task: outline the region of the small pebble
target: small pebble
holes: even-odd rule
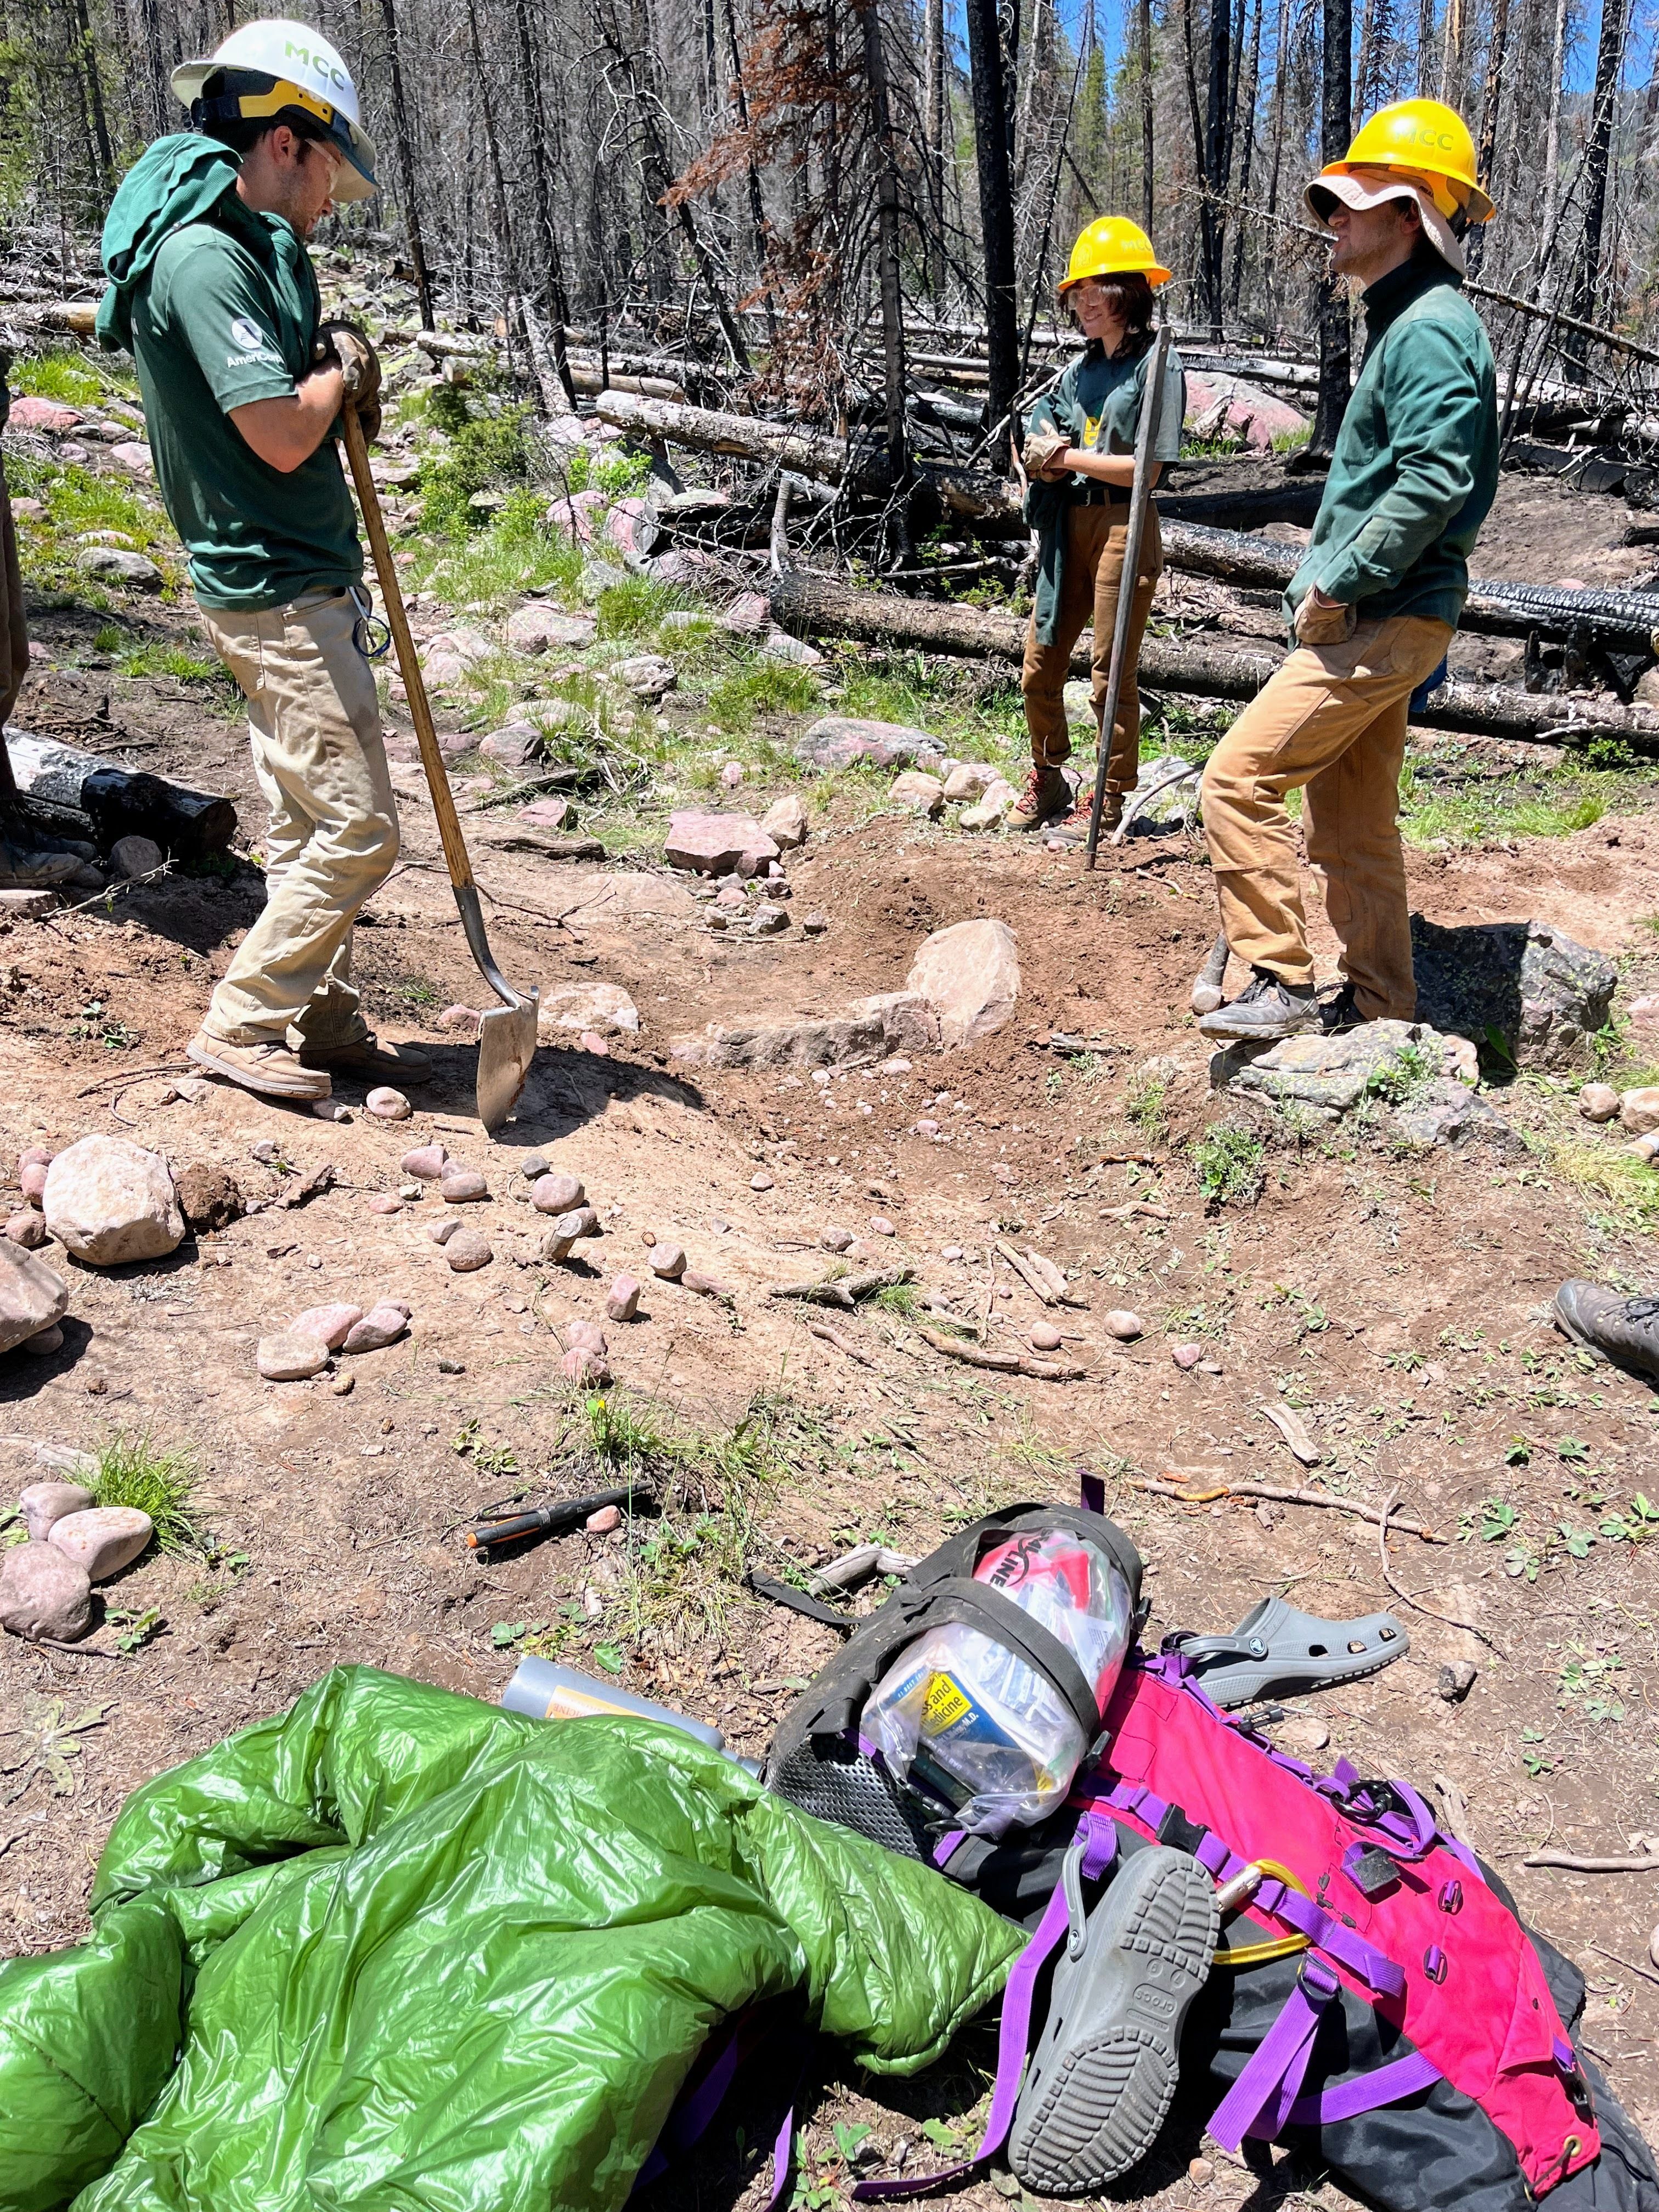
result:
[[[654,1231],[647,1229],[641,1231],[641,1244],[648,1249],[654,1246],[657,1241]]]
[[[954,1245],[948,1245],[941,1249],[939,1256],[946,1262],[957,1262],[962,1261],[964,1255],[963,1248]]]
[[[727,762],[720,771],[720,780],[722,786],[727,788],[735,788],[742,784],[744,779],[744,769],[742,764],[733,762]]]
[[[376,1119],[390,1121],[409,1119],[412,1112],[410,1103],[404,1094],[392,1088],[382,1086],[371,1091],[365,1100],[365,1110]]]
[[[835,1225],[829,1225],[822,1232],[818,1240],[822,1248],[833,1253],[843,1253],[854,1243],[854,1234],[851,1231]]]
[[[46,1243],[46,1231],[43,1215],[31,1207],[20,1210],[6,1222],[5,1235],[9,1241],[27,1249],[37,1249]]]
[[[445,1146],[441,1142],[434,1142],[405,1152],[399,1163],[400,1173],[421,1181],[440,1180],[443,1175],[448,1158]]]
[[[61,1350],[65,1340],[63,1328],[55,1323],[24,1341],[21,1348],[26,1353],[40,1358],[50,1357]]]
[[[458,1218],[451,1216],[441,1219],[430,1225],[427,1232],[434,1243],[441,1246],[446,1244],[460,1230],[461,1223]]]
[[[1132,1341],[1145,1334],[1145,1323],[1138,1315],[1128,1310],[1114,1310],[1104,1315],[1103,1325],[1109,1334],[1119,1341]]]
[[[564,1331],[568,1345],[583,1348],[602,1357],[608,1352],[608,1345],[603,1330],[596,1322],[582,1318],[574,1318],[566,1324]]]
[[[328,1122],[339,1124],[349,1123],[352,1118],[350,1110],[344,1102],[331,1097],[310,1101],[310,1111],[314,1117]]]
[[[872,1231],[879,1236],[890,1237],[896,1235],[896,1225],[884,1216],[877,1214],[870,1217],[869,1226]]]
[[[621,1526],[622,1514],[619,1506],[612,1504],[599,1509],[587,1517],[583,1526],[587,1532],[600,1534],[607,1534]]]
[[[464,1005],[455,1004],[443,1009],[436,1018],[436,1028],[469,1036],[475,1036],[478,1032],[481,1017],[477,1011]]]
[[[349,1371],[335,1376],[329,1386],[332,1395],[343,1397],[350,1394],[355,1387],[356,1376]]]
[[[440,1357],[437,1362],[438,1371],[443,1375],[453,1376],[464,1374],[466,1370],[465,1363],[450,1357]]]
[[[551,1215],[562,1215],[585,1204],[586,1199],[584,1185],[580,1179],[567,1174],[543,1173],[537,1181],[532,1193],[532,1200],[537,1210]]]
[[[1211,1358],[1205,1358],[1199,1363],[1199,1371],[1207,1374],[1219,1376],[1224,1370],[1220,1363]]]
[[[606,1039],[597,1032],[591,1030],[584,1030],[580,1033],[579,1042],[581,1048],[589,1054],[599,1057],[610,1057],[610,1047]]]
[[[404,1210],[403,1202],[395,1194],[380,1194],[369,1200],[368,1210],[373,1214],[388,1216],[399,1213]]]
[[[474,1169],[460,1168],[444,1173],[440,1184],[441,1194],[446,1202],[453,1205],[476,1202],[489,1196],[488,1182],[482,1172]]]
[[[683,1249],[676,1243],[657,1243],[653,1249],[652,1265],[653,1272],[659,1279],[674,1279],[684,1274],[687,1263],[686,1255]]]
[[[1033,1324],[1029,1332],[1029,1341],[1033,1349],[1042,1352],[1052,1352],[1059,1350],[1064,1342],[1060,1330],[1050,1322],[1040,1321]]]
[[[1291,1713],[1284,1723],[1274,1729],[1273,1741],[1279,1746],[1296,1753],[1307,1753],[1324,1750],[1330,1743],[1330,1731],[1325,1724],[1309,1714]]]
[[[605,1310],[607,1319],[619,1322],[629,1321],[636,1317],[641,1287],[636,1278],[623,1273],[613,1279],[607,1293]]]
[[[816,911],[806,915],[804,919],[802,925],[804,933],[810,936],[817,936],[826,933],[830,926],[828,916],[821,912]]]
[[[580,1346],[575,1346],[566,1352],[560,1361],[560,1370],[566,1378],[583,1387],[603,1388],[611,1382],[611,1374],[607,1362],[603,1357]]]
[[[532,1183],[549,1172],[550,1164],[541,1152],[532,1152],[520,1163],[520,1173],[526,1180]]]
[[[1171,1356],[1175,1364],[1182,1370],[1190,1370],[1198,1364],[1202,1356],[1201,1346],[1194,1343],[1184,1342],[1171,1346]]]
[[[730,1233],[731,1224],[722,1217],[714,1216],[710,1218],[708,1225],[710,1232],[720,1237]]]
[[[1212,2160],[1201,2156],[1195,2156],[1189,2162],[1188,2172],[1188,2179],[1194,2186],[1206,2186],[1214,2177],[1215,2168]]]
[[[1438,1696],[1448,1704],[1459,1704],[1468,1695],[1478,1677],[1478,1668],[1468,1660],[1443,1664],[1439,1670],[1437,1686]]]
[[[493,1249],[487,1238],[477,1231],[462,1229],[446,1242],[445,1252],[450,1268],[455,1273],[468,1273],[476,1271],[489,1264],[494,1257]]]
[[[750,1189],[757,1193],[766,1192],[775,1188],[775,1179],[770,1174],[762,1170],[754,1175],[750,1180]]]

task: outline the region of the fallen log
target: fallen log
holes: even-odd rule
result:
[[[803,636],[844,636],[877,645],[1019,665],[1024,656],[1025,625],[1012,617],[956,605],[857,590],[825,577],[793,570],[774,580],[769,599],[777,624]],[[1448,681],[1413,721],[1418,728],[1491,735],[1522,742],[1568,743],[1589,733],[1620,735],[1637,753],[1659,758],[1659,710],[1569,694],[1531,694],[1512,687]],[[1253,697],[1281,663],[1282,652],[1216,639],[1146,640],[1139,667],[1143,685],[1192,696],[1242,702]],[[1092,635],[1085,630],[1071,656],[1072,673],[1085,679],[1091,672]]]
[[[916,1333],[936,1351],[975,1367],[1047,1381],[1077,1381],[1087,1379],[1087,1370],[1079,1366],[1039,1360],[1012,1352],[989,1350],[921,1326]]]
[[[4,738],[16,786],[41,815],[92,837],[105,853],[123,836],[136,834],[148,837],[173,858],[189,860],[225,849],[235,830],[238,818],[229,799],[201,792],[145,772],[128,769],[99,756],[31,734],[14,725],[5,728]]]
[[[1540,586],[1474,577],[1460,627],[1486,634],[1523,635],[1534,630],[1559,635],[1576,629],[1600,642],[1650,649],[1654,633],[1659,630],[1659,595]],[[1303,555],[1300,547],[1182,520],[1162,523],[1164,554],[1169,565],[1243,586],[1283,590],[1289,583]]]

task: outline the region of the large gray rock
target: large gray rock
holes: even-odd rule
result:
[[[0,1629],[28,1640],[72,1641],[84,1635],[90,1624],[91,1583],[85,1571],[50,1544],[29,1542],[7,1551],[0,1574]]]
[[[9,1239],[0,1239],[0,1352],[7,1352],[54,1326],[67,1310],[70,1291],[59,1276],[40,1259]]]
[[[554,647],[579,648],[592,643],[596,634],[596,620],[592,616],[568,614],[557,609],[533,602],[517,609],[508,620],[506,633],[507,644],[514,650],[528,654],[540,654]]]
[[[1369,1094],[1388,1100],[1440,1075],[1444,1063],[1444,1040],[1425,1024],[1377,1020],[1334,1036],[1315,1030],[1283,1040],[1252,1058],[1236,1047],[1218,1054],[1211,1066],[1213,1087],[1282,1103],[1297,1103],[1341,1114]]]
[[[161,1257],[175,1249],[185,1236],[185,1219],[167,1159],[125,1139],[100,1134],[82,1139],[55,1156],[46,1176],[42,1206],[50,1233],[74,1255],[90,1266],[105,1267]]]
[[[1502,1156],[1521,1158],[1526,1155],[1525,1139],[1480,1094],[1455,1079],[1437,1078],[1422,1085],[1396,1107],[1394,1118],[1404,1138],[1415,1148],[1425,1151],[1439,1146],[1459,1147],[1472,1140],[1486,1143]]]
[[[155,1531],[150,1516],[132,1507],[94,1507],[60,1517],[52,1526],[46,1540],[60,1553],[81,1569],[93,1584],[108,1579],[144,1552]]]
[[[82,573],[94,579],[128,587],[153,591],[161,589],[164,579],[156,564],[140,553],[101,546],[86,548],[76,556],[76,566]]]
[[[843,1017],[738,1027],[710,1023],[702,1036],[678,1040],[672,1054],[677,1064],[721,1067],[784,1067],[801,1069],[864,1065],[897,1053],[935,1052],[939,1047],[939,1020],[928,1000],[919,994],[907,992],[884,994],[856,1002]]]
[[[831,715],[815,723],[805,732],[797,747],[798,757],[810,767],[823,770],[842,769],[863,759],[878,767],[934,767],[944,760],[944,748],[939,740],[917,729],[871,720]]]
[[[684,809],[672,813],[664,853],[670,866],[713,876],[734,872],[750,877],[781,855],[778,846],[752,817]]]
[[[1013,931],[1000,920],[984,918],[964,921],[933,933],[922,944],[907,980],[907,990],[921,995],[938,1014],[942,1044],[947,1049],[975,1042],[1000,1030],[1012,1015],[1021,989],[1017,942]]]
[[[1489,923],[1444,929],[1413,913],[1411,925],[1420,1021],[1472,1039],[1483,1048],[1495,1046],[1521,1067],[1563,1069],[1582,1065],[1589,1059],[1589,1038],[1607,1024],[1618,975],[1612,962],[1540,921]]]

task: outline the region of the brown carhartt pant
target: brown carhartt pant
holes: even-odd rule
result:
[[[1063,696],[1073,649],[1084,628],[1092,623],[1092,706],[1097,729],[1103,714],[1115,624],[1126,548],[1128,507],[1125,502],[1075,506],[1069,511],[1054,643],[1046,646],[1036,642],[1035,612],[1028,629],[1021,683],[1033,759],[1038,768],[1058,768],[1070,757],[1072,747]],[[1135,787],[1139,766],[1139,706],[1137,676],[1141,641],[1164,562],[1157,512],[1149,506],[1142,542],[1124,672],[1109,753],[1107,791],[1126,793]]]
[[[1328,916],[1342,948],[1340,970],[1354,984],[1358,1011],[1366,1018],[1413,1019],[1416,1000],[1404,866],[1396,816],[1410,694],[1443,659],[1453,633],[1449,624],[1421,617],[1397,617],[1360,623],[1349,638],[1297,648],[1238,718],[1211,757],[1202,781],[1203,818],[1225,933],[1232,953],[1293,983],[1312,981],[1294,830],[1283,802],[1289,789],[1305,787],[1304,824],[1309,862],[1319,878]]]

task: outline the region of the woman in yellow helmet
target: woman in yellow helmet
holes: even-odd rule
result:
[[[1033,764],[1024,791],[1007,820],[1024,831],[1062,817],[1068,830],[1086,827],[1091,791],[1080,793],[1077,807],[1061,769],[1072,750],[1063,696],[1073,648],[1084,627],[1093,623],[1093,706],[1097,728],[1103,708],[1126,544],[1135,441],[1152,337],[1154,289],[1170,279],[1142,229],[1127,218],[1106,216],[1091,223],[1078,238],[1060,292],[1086,340],[1085,350],[1031,411],[1026,446],[1027,520],[1039,533],[1038,583],[1021,675]],[[1149,512],[1133,589],[1133,617],[1115,727],[1102,738],[1109,746],[1104,827],[1115,828],[1139,774],[1139,712],[1136,669],[1142,635],[1164,561],[1156,513]],[[1182,363],[1170,349],[1152,476],[1179,454],[1186,395]]]

